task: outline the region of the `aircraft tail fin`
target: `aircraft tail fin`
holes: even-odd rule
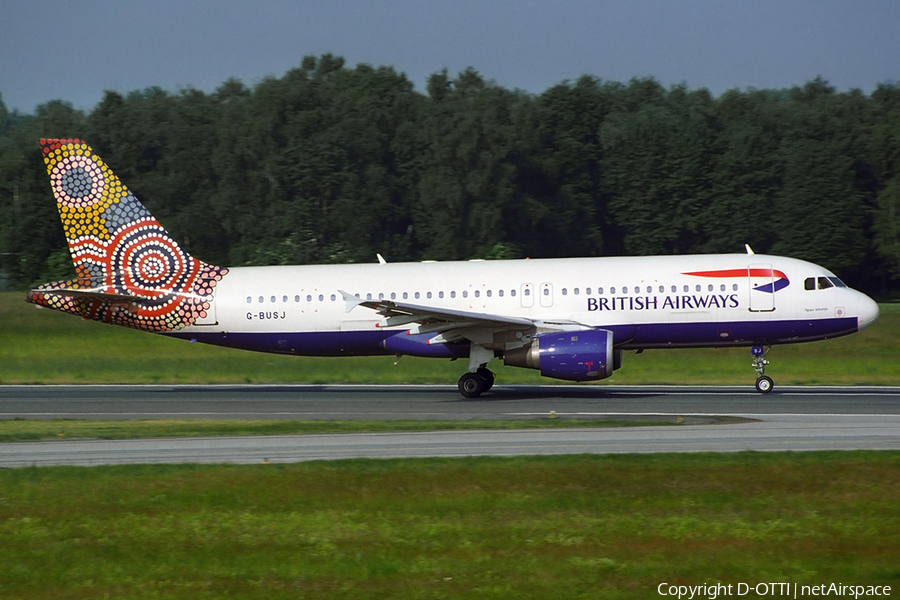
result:
[[[27,301],[92,319],[150,331],[170,331],[182,328],[205,316],[210,307],[212,290],[228,271],[205,263],[185,252],[143,205],[84,141],[76,139],[41,139],[41,147],[76,273],[76,279],[45,284],[30,290]]]

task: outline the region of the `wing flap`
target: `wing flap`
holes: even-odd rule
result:
[[[375,310],[378,314],[391,319],[396,318],[394,322],[388,321],[392,325],[401,325],[411,323],[425,324],[434,322],[451,323],[465,323],[469,325],[476,323],[495,325],[501,324],[507,326],[533,327],[535,322],[530,319],[442,308],[398,302],[391,300],[363,300],[347,292],[339,290],[347,304],[348,312],[357,306],[361,306]]]
[[[492,346],[500,343],[495,341],[500,333],[515,332],[501,337],[509,339],[514,346],[526,343],[539,327],[535,321],[525,318],[412,304],[390,300],[363,300],[340,289],[341,294],[347,305],[347,313],[359,305],[372,310],[387,319],[386,325],[390,327],[395,326],[416,325],[410,329],[417,334],[435,334],[433,338],[429,339],[428,344],[446,344],[466,339],[474,343],[486,346]]]

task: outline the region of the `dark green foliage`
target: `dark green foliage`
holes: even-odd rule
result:
[[[626,85],[585,76],[535,95],[500,88],[469,68],[453,78],[445,70],[431,76],[425,94],[417,93],[407,78],[388,67],[346,66],[342,57],[308,57],[281,78],[267,78],[251,88],[231,78],[210,95],[190,88],[174,95],[156,87],[123,95],[111,91],[87,116],[56,100],[40,107],[34,116],[8,112],[0,99],[0,266],[16,286],[66,276],[66,248],[37,144],[40,137],[83,137],[185,247],[200,259],[225,266],[373,261],[378,251],[391,261],[402,260],[668,254],[742,251],[745,242],[756,250],[807,259],[826,266],[864,290],[884,294],[900,277],[900,86],[884,83],[868,97],[857,91],[838,93],[820,78],[788,91],[730,91],[714,99],[706,90],[666,89],[651,79],[633,80]]]

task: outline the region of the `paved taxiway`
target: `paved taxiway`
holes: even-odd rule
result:
[[[503,386],[477,400],[465,400],[450,386],[250,386],[0,386],[0,418],[67,418],[122,419],[161,418],[419,419],[429,420],[546,418],[552,410],[561,418],[685,418],[687,422],[715,415],[742,417],[752,422],[629,428],[314,435],[107,441],[70,440],[0,444],[0,466],[199,462],[257,463],[368,457],[453,456],[594,453],[722,451],[759,450],[900,449],[900,388],[838,388],[782,387],[765,397],[745,388],[707,388],[592,386]]]
[[[260,385],[108,386],[0,386],[0,419],[18,418],[139,419],[155,418],[338,419],[414,419],[437,420],[472,419],[519,419],[530,415],[545,416],[552,410],[568,416],[610,414],[741,414],[900,414],[900,387],[778,387],[769,395],[759,395],[750,384],[740,387],[616,386],[600,385],[499,386],[477,399],[464,399],[453,386]]]

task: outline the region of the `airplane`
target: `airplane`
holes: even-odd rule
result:
[[[741,254],[388,263],[378,254],[378,264],[283,266],[222,268],[199,261],[182,248],[85,142],[77,139],[41,139],[41,147],[76,272],[76,279],[43,284],[28,291],[27,302],[94,320],[203,343],[254,351],[313,356],[403,355],[467,360],[469,366],[457,383],[461,395],[474,399],[492,388],[495,376],[487,367],[496,358],[508,365],[539,370],[543,376],[570,381],[590,381],[608,378],[621,366],[623,350],[750,346],[758,393],[771,392],[774,381],[765,375],[766,355],[773,345],[816,341],[852,334],[874,323],[880,314],[877,304],[864,293],[851,289],[826,268],[802,260],[762,254]]]

